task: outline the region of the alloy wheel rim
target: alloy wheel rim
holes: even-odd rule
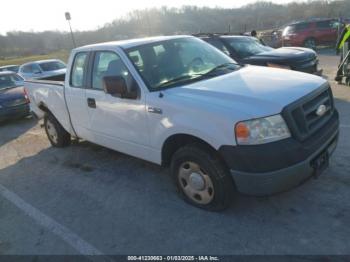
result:
[[[179,183],[182,189],[186,196],[196,203],[204,205],[209,203],[213,200],[214,196],[214,187],[212,181],[210,177],[205,170],[201,168],[198,164],[190,161],[185,162],[180,166],[178,175]]]

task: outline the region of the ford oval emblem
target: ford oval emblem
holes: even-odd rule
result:
[[[323,104],[321,105],[317,108],[316,113],[318,116],[323,116],[327,111],[327,107]]]

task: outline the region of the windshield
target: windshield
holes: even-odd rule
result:
[[[53,62],[48,62],[40,63],[39,65],[42,70],[42,71],[46,72],[47,71],[53,71],[66,68],[66,66],[63,62],[57,61],[51,61]]]
[[[225,38],[225,39],[230,46],[236,51],[240,58],[244,58],[259,54],[265,52],[273,50],[273,48],[266,46],[262,45],[259,41],[259,40],[254,38],[248,37],[239,37],[234,38],[232,37],[230,38]]]
[[[21,82],[23,82],[23,80],[20,76],[13,74],[9,74],[7,75],[0,75],[0,90],[1,90],[13,87],[20,85]]]
[[[198,81],[206,77],[213,77],[230,72],[240,67],[230,58],[226,55],[210,45],[199,39],[190,37],[167,40],[139,46],[125,50],[129,57],[141,75],[148,87],[152,91],[156,91],[166,87],[173,87],[182,84]],[[214,69],[217,69],[214,74]]]

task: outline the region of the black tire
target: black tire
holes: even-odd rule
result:
[[[316,40],[317,39],[312,38],[308,38],[304,40],[304,42],[303,46],[307,48],[309,48],[315,50],[316,50],[317,45]]]
[[[232,177],[225,166],[219,158],[214,150],[211,150],[199,144],[191,144],[179,149],[172,157],[171,168],[171,172],[179,194],[185,201],[197,207],[212,211],[219,211],[228,208],[232,202],[235,189]],[[181,173],[181,168],[189,162],[198,164],[200,168],[204,173],[205,175],[210,177],[212,189],[208,188],[208,192],[212,194],[212,198],[209,203],[197,203],[198,199],[194,200],[187,195],[182,184],[182,180]],[[200,192],[205,192],[206,189]],[[206,182],[206,179],[202,180]]]
[[[57,120],[51,113],[46,113],[44,117],[44,125],[47,136],[52,146],[57,147],[65,147],[70,145],[71,141],[71,136],[62,126]],[[53,137],[51,132],[51,128],[56,132],[57,136]]]

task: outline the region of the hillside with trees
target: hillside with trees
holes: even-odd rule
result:
[[[138,10],[131,12],[123,19],[117,19],[97,30],[93,31],[74,32],[78,45],[82,45],[99,42],[155,35],[188,34],[203,32],[241,32],[248,31],[253,29],[260,30],[279,28],[292,21],[306,19],[314,17],[330,17],[334,18],[345,17],[350,17],[350,0],[338,0],[334,1],[320,0],[314,1],[298,2],[281,5],[269,2],[258,2],[238,8],[226,9],[228,8],[201,8],[193,6],[184,6],[180,8],[169,8],[165,7],[142,10]],[[72,48],[72,42],[68,32],[51,31],[41,32],[9,32],[5,35],[0,35],[0,58],[45,54],[59,50],[68,50]]]

